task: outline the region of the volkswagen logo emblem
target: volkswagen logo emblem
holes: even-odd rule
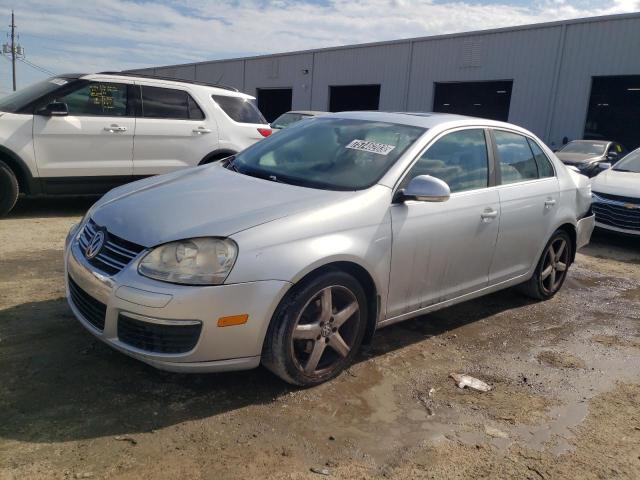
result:
[[[104,245],[106,238],[105,232],[101,230],[98,230],[90,241],[85,250],[85,257],[90,260],[96,257],[99,253]]]

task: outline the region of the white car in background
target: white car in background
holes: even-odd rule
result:
[[[288,127],[302,120],[308,119],[319,116],[327,115],[330,112],[318,111],[303,111],[292,111],[286,112],[281,115],[277,118],[270,124],[272,129],[275,131],[283,129]]]
[[[44,80],[0,99],[0,216],[9,212],[15,204],[19,194],[101,194],[118,185],[152,175],[167,173],[180,168],[204,164],[230,156],[271,134],[272,130],[255,105],[254,97],[238,92],[235,88],[184,80],[176,80],[126,73],[102,73],[89,75],[69,74]]]
[[[592,180],[592,204],[596,219],[596,226],[600,228],[621,233],[640,236],[640,148],[629,154],[614,166],[603,171]],[[601,163],[602,168],[608,166]]]

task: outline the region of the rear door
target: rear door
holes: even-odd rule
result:
[[[84,81],[74,85],[68,90],[60,92],[53,97],[44,100],[44,104],[54,101],[66,103],[68,110],[68,116],[54,116],[34,115],[33,135],[35,155],[40,176],[47,178],[47,189],[55,193],[55,186],[77,179],[78,193],[91,193],[92,183],[99,190],[97,183],[109,183],[109,176],[114,184],[128,181],[132,173],[133,141],[136,121],[130,99],[129,89],[133,86],[125,82]],[[85,177],[102,177],[96,182],[90,181]]]
[[[204,111],[191,94],[180,88],[154,86],[138,81],[141,106],[136,127],[135,145],[133,155],[133,176],[142,176],[166,173],[181,168],[198,165],[201,160],[218,147],[218,134],[216,122],[213,118],[207,118]]]
[[[535,141],[515,132],[505,130],[493,129],[492,136],[497,166],[498,189],[501,214],[498,240],[490,275],[490,283],[495,284],[525,274],[537,263],[539,254],[552,233],[556,223],[556,214],[558,206],[559,185],[553,166],[540,147]]]

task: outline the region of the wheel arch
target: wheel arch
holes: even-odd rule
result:
[[[238,152],[228,149],[219,149],[209,153],[200,161],[198,165],[202,165],[214,162],[214,161],[222,159],[236,154]]]
[[[40,193],[39,187],[30,170],[26,164],[16,153],[4,146],[0,145],[0,160],[7,164],[8,166],[13,172],[18,182],[20,192],[27,194],[33,194]]]
[[[337,259],[322,264],[313,266],[309,269],[299,273],[293,280],[293,285],[283,297],[280,302],[285,301],[289,293],[295,289],[300,285],[328,271],[339,271],[347,273],[354,277],[364,289],[367,300],[367,308],[368,312],[367,325],[364,338],[363,343],[370,343],[376,328],[380,313],[381,307],[381,300],[380,291],[372,275],[364,266],[357,262],[350,259]],[[277,312],[280,306],[279,304],[275,311]]]
[[[576,226],[571,223],[567,222],[568,223],[564,223],[557,228],[556,231],[559,230],[565,231],[569,236],[571,240],[572,245],[571,256],[571,264],[575,261],[577,241],[577,235]]]

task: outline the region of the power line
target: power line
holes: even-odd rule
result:
[[[55,76],[55,73],[43,67],[37,65],[29,61],[24,58],[18,58],[21,62],[48,75],[53,76]]]

